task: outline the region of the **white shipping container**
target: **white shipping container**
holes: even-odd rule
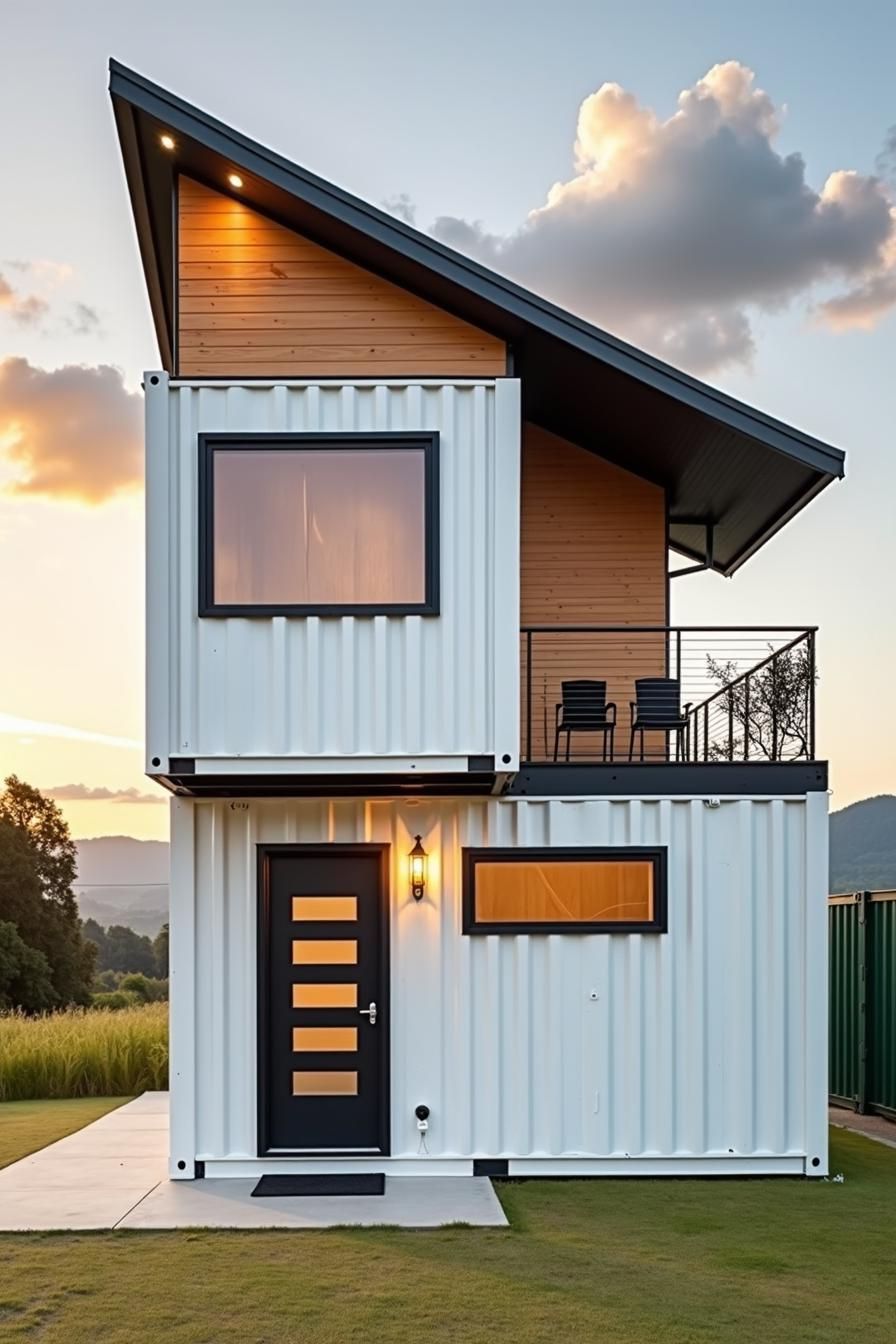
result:
[[[195,1158],[213,1175],[318,1169],[469,1173],[474,1157],[507,1158],[510,1174],[602,1174],[825,1173],[827,1169],[825,973],[826,795],[747,799],[654,798],[191,801],[172,801],[172,1176],[192,1176]],[[378,842],[390,845],[391,1035],[391,1157],[275,1160],[257,1157],[257,844],[264,843]],[[461,932],[461,850],[465,846],[668,846],[668,932],[663,934],[465,935]],[[426,898],[417,904],[409,892],[407,855],[418,832],[430,856]],[[424,1153],[413,1112],[421,1102],[432,1109]]]
[[[197,772],[270,772],[302,762],[302,769],[386,770],[466,770],[469,755],[493,755],[509,770],[519,762],[519,383],[512,379],[463,382],[170,384],[166,374],[147,374],[147,771],[164,775],[170,755],[195,758]],[[439,616],[198,617],[198,434],[291,432],[437,431],[440,437],[441,606]]]

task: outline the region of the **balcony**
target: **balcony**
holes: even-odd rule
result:
[[[522,760],[526,764],[606,764],[790,763],[815,761],[816,628],[601,625],[527,626],[521,629]]]

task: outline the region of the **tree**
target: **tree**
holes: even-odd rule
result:
[[[132,973],[122,977],[117,988],[123,992],[133,994],[143,1002],[152,1002],[163,1001],[167,999],[168,985],[166,980]]]
[[[18,827],[27,837],[35,856],[35,862],[46,900],[56,905],[70,918],[78,920],[77,904],[72,888],[77,876],[77,849],[59,805],[13,775],[5,779],[5,789],[0,795],[0,819]]]
[[[162,979],[167,979],[169,974],[169,924],[165,922],[153,942],[153,948],[156,965],[156,975]]]
[[[105,929],[91,917],[83,924],[84,935],[96,948],[97,981],[107,974],[135,974],[155,978],[166,978],[167,970],[164,975],[159,968],[157,948],[161,934],[152,942],[148,936],[138,934],[128,926],[112,925]],[[167,952],[167,936],[164,947]]]
[[[72,888],[76,873],[76,849],[61,811],[56,804],[13,775],[8,777],[0,797],[0,827],[7,866],[30,869],[27,881],[20,870],[18,879],[6,881],[0,904],[0,918],[14,922],[23,941],[46,957],[51,970],[53,986],[60,1003],[89,1004],[95,954],[93,945],[83,939],[76,901]]]
[[[152,943],[146,935],[136,933],[126,925],[109,925],[105,931],[99,964],[100,970],[122,970],[139,973],[143,976],[154,976],[156,972],[156,957],[154,957]]]
[[[18,828],[0,821],[0,1007],[38,1011],[60,1001],[60,997],[53,983],[52,969],[45,951],[53,932],[45,905],[32,851],[24,834]]]
[[[122,977],[122,973],[108,970],[104,971],[100,971],[96,974],[94,982],[94,995],[99,991],[107,991],[109,992],[117,990],[120,981]]]
[[[715,703],[723,711],[725,727],[718,741],[709,743],[708,754],[712,759],[798,760],[810,757],[811,693],[817,678],[809,645],[805,642],[778,654],[769,646],[770,659],[746,680],[735,662],[719,662],[707,655],[709,676],[726,690]],[[728,730],[729,710],[733,728],[730,743]]]
[[[27,942],[31,933],[39,933],[42,924],[43,910],[42,887],[37,872],[33,853],[25,835],[15,826],[0,820],[0,919],[14,924]]]
[[[0,1010],[21,1009],[28,1013],[39,1013],[52,1007],[59,1001],[52,983],[50,966],[45,956],[31,947],[22,940],[15,925],[8,921],[0,921]]]
[[[106,951],[106,931],[94,918],[89,918],[82,923],[82,936],[95,946],[95,966],[98,973],[107,970]]]

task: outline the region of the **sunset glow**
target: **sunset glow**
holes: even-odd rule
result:
[[[827,491],[729,581],[701,573],[672,584],[673,623],[819,625],[818,744],[831,763],[832,807],[896,788],[896,733],[888,710],[896,648],[889,584],[896,567],[896,468],[889,406],[896,300],[896,151],[889,66],[851,37],[848,13],[832,18],[810,63],[800,59],[803,23],[781,11],[772,26],[733,7],[705,6],[706,32],[695,54],[668,8],[650,4],[643,23],[600,7],[566,4],[550,24],[535,6],[518,26],[476,7],[477,41],[465,54],[462,98],[452,60],[432,70],[429,52],[446,34],[426,8],[395,28],[394,49],[382,42],[383,14],[358,6],[354,48],[381,61],[373,90],[367,55],[347,53],[337,79],[327,58],[346,36],[334,6],[302,14],[302,80],[296,79],[294,29],[272,42],[267,0],[246,28],[205,0],[190,14],[203,33],[202,59],[191,69],[169,40],[183,7],[162,0],[132,62],[287,155],[481,262],[739,398],[848,450],[848,481]],[[161,367],[102,70],[111,50],[127,58],[136,40],[129,6],[106,6],[91,25],[58,1],[23,9],[10,29],[1,102],[16,131],[0,148],[2,180],[16,184],[0,226],[0,776],[14,772],[56,796],[77,835],[167,835],[167,795],[144,777],[143,374]],[[50,88],[35,88],[32,55],[46,40],[49,16],[66,53]],[[150,149],[161,172],[175,172],[186,155],[186,137],[154,122]],[[423,60],[431,81],[410,116],[406,73]],[[227,157],[214,172],[220,198],[246,185]],[[264,51],[264,76],[246,81],[247,57]]]

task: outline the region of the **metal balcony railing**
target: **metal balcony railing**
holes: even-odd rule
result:
[[[724,627],[608,625],[524,626],[521,631],[522,758],[526,761],[778,761],[815,759],[816,627]]]

